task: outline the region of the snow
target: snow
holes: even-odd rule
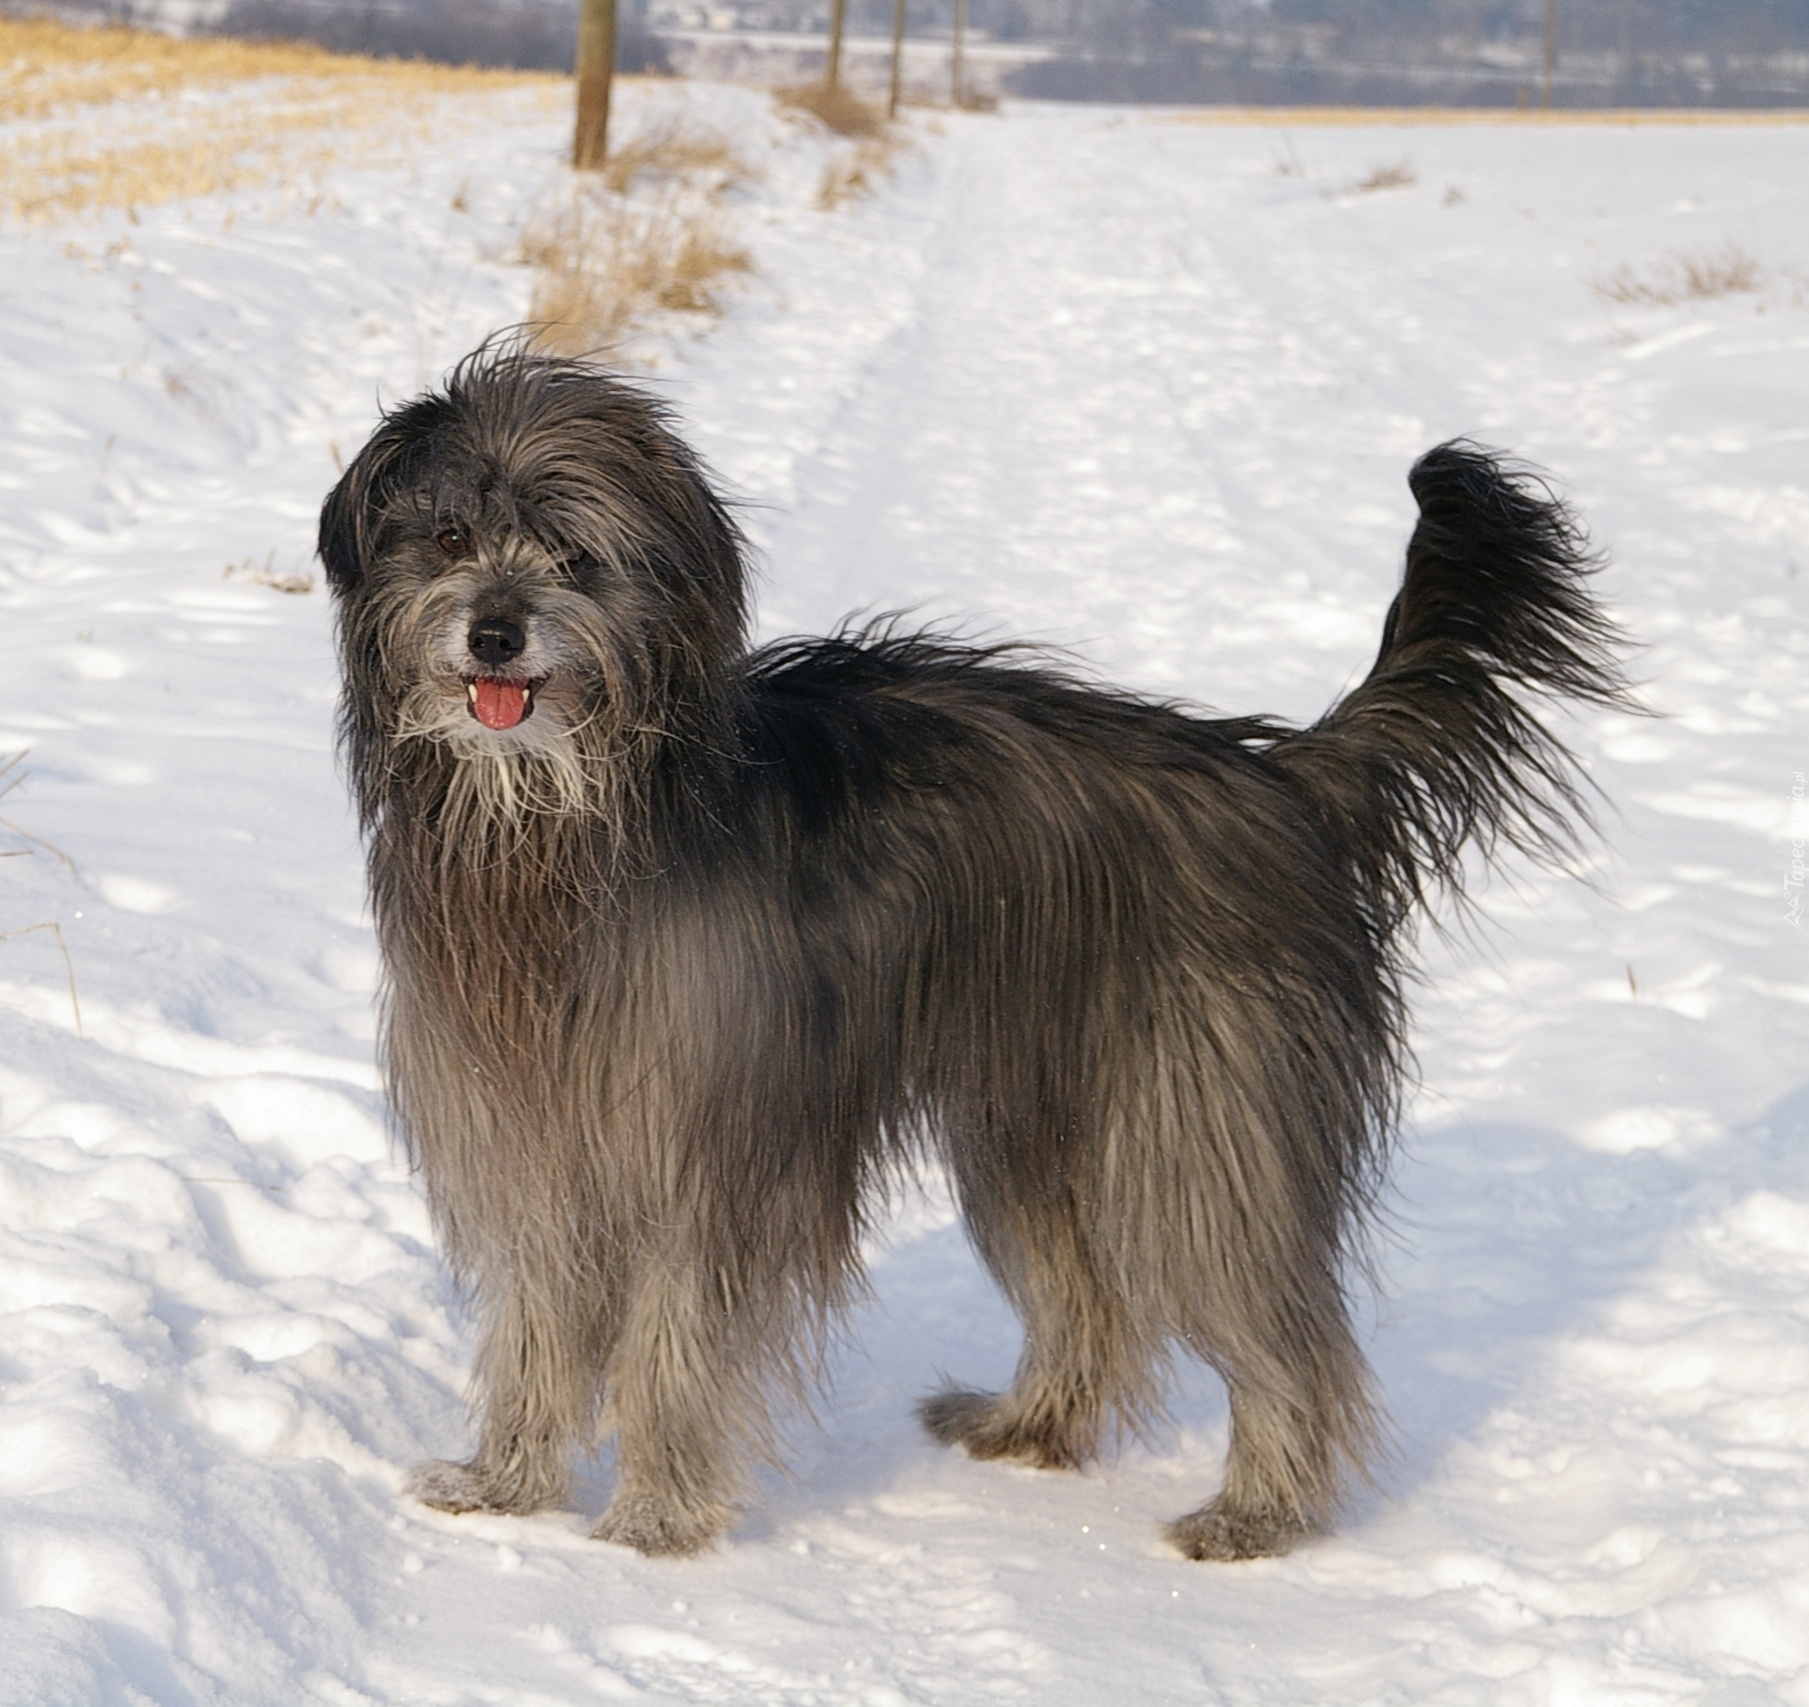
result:
[[[284,595],[245,573],[306,574],[317,502],[376,415],[527,307],[511,234],[557,179],[563,121],[525,98],[471,99],[406,166],[340,167],[312,211],[274,191],[0,234],[0,594],[12,662],[0,752],[30,749],[1,813],[0,1008],[0,1703],[837,1703],[1809,1703],[1809,947],[1787,883],[1809,759],[1803,564],[1809,560],[1809,129],[1788,125],[1261,126],[1072,107],[914,120],[918,146],[873,198],[826,214],[812,200],[828,145],[780,124],[751,92],[697,85],[632,90],[627,116],[672,101],[736,132],[766,170],[732,210],[761,267],[714,329],[658,329],[655,379],[738,497],[764,557],[764,634],[894,607],[1072,647],[1103,676],[1224,708],[1310,716],[1367,664],[1398,569],[1412,456],[1458,431],[1513,448],[1559,475],[1614,558],[1602,585],[1632,633],[1651,718],[1590,713],[1571,731],[1609,805],[1578,876],[1518,870],[1486,892],[1483,924],[1427,946],[1416,1093],[1366,1336],[1394,1413],[1397,1451],[1337,1535],[1275,1562],[1193,1566],[1163,1551],[1156,1526],[1210,1491],[1225,1443],[1222,1398],[1204,1374],[1181,1384],[1170,1438],[1073,1478],[968,1463],[919,1435],[909,1405],[941,1373],[1000,1381],[1017,1340],[935,1187],[903,1196],[818,1419],[793,1428],[793,1464],[714,1556],[655,1563],[585,1539],[608,1469],[586,1476],[575,1509],[526,1519],[444,1518],[400,1494],[409,1463],[461,1447],[469,1329],[385,1128],[372,1042],[376,964],[330,731],[335,685],[325,594]],[[1765,268],[1759,291],[1668,306],[1607,306],[1588,282],[1732,240]],[[1371,194],[1350,186],[1405,158],[1418,180]]]

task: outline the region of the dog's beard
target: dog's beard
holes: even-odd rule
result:
[[[584,739],[585,725],[572,726],[564,709],[543,698],[532,716],[499,733],[472,716],[467,696],[435,681],[418,682],[402,697],[394,730],[399,745],[426,741],[441,746],[450,765],[444,811],[447,834],[488,842],[500,831],[518,832],[539,817],[594,818],[602,815],[610,793],[611,764]]]
[[[387,614],[393,656],[409,658],[392,710],[391,737],[398,755],[430,747],[444,780],[440,821],[447,853],[484,859],[510,857],[538,820],[609,821],[623,772],[622,733],[610,709],[624,698],[625,671],[594,603],[566,590],[537,585],[522,618],[528,647],[506,667],[486,670],[467,645],[472,623],[486,611],[488,585],[476,576],[445,577],[399,596]]]

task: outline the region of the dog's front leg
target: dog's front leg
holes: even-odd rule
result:
[[[568,1487],[568,1453],[588,1435],[595,1412],[599,1383],[595,1333],[584,1331],[590,1312],[546,1287],[527,1285],[514,1273],[494,1296],[479,1285],[484,1327],[472,1382],[481,1411],[478,1450],[468,1462],[429,1460],[417,1466],[408,1479],[409,1492],[427,1504],[449,1512],[484,1511],[523,1513],[559,1502]]]
[[[729,1345],[730,1309],[695,1267],[652,1263],[641,1281],[607,1371],[608,1418],[616,1433],[618,1488],[592,1535],[656,1556],[684,1556],[705,1549],[734,1519],[736,1494],[744,1478],[744,1441],[762,1431],[757,1390],[736,1377]]]

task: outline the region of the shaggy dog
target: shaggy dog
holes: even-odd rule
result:
[[[647,395],[593,367],[490,346],[384,421],[325,503],[319,546],[336,598],[345,680],[341,733],[369,844],[371,894],[388,977],[384,1033],[391,1100],[450,1258],[479,1309],[477,1450],[415,1471],[412,1491],[439,1509],[525,1512],[562,1498],[571,1452],[613,1429],[618,1487],[594,1534],[654,1554],[694,1553],[730,1525],[752,1461],[775,1450],[773,1398],[804,1387],[834,1313],[860,1291],[860,1236],[895,1171],[933,1157],[952,1180],[973,1246],[1025,1322],[1024,1352],[1008,1392],[943,1391],[920,1407],[930,1434],[973,1455],[1054,1468],[1086,1463],[1115,1425],[1151,1416],[1176,1347],[1208,1362],[1228,1384],[1232,1428],[1224,1488],[1168,1530],[1184,1554],[1221,1560],[1277,1553],[1325,1526],[1377,1446],[1378,1412],[1345,1306],[1346,1271],[1378,1184],[1403,1066],[1405,956],[1421,904],[1459,884],[1465,844],[1552,852],[1581,813],[1570,757],[1528,709],[1537,695],[1616,700],[1610,629],[1591,597],[1579,528],[1539,483],[1462,441],[1429,451],[1409,476],[1421,513],[1375,666],[1322,720],[1299,731],[1258,717],[1217,720],[1086,684],[1034,657],[886,626],[748,650],[743,542],[701,467]]]

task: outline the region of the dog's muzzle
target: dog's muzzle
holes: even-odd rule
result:
[[[539,681],[514,679],[499,673],[485,673],[466,680],[467,702],[472,715],[487,728],[500,731],[515,727],[532,714]],[[508,669],[527,648],[527,636],[519,624],[506,618],[486,617],[474,622],[467,635],[468,650],[476,661],[493,672]]]

